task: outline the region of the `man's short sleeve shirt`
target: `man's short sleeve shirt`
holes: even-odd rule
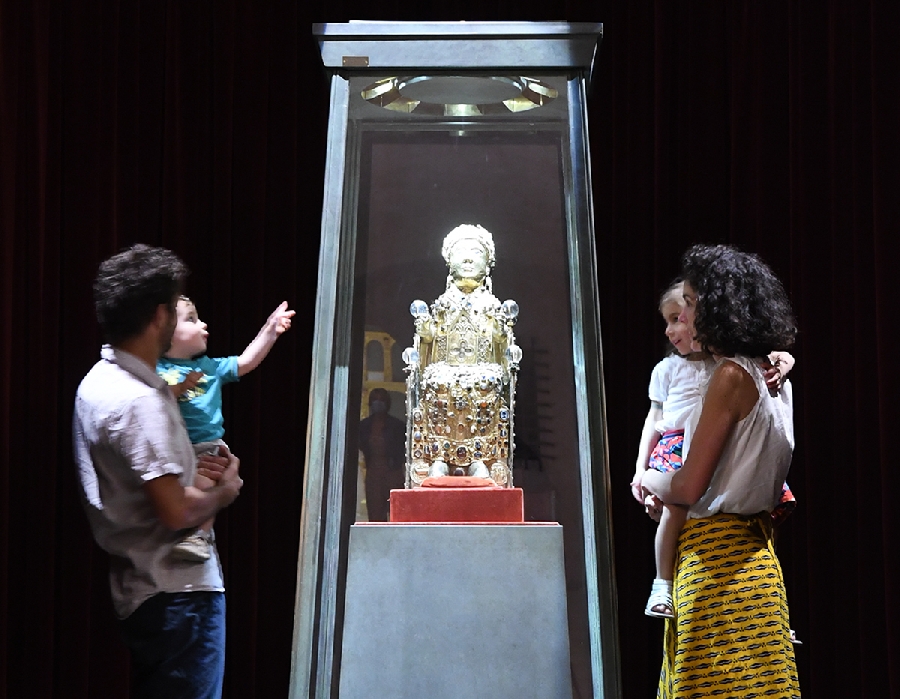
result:
[[[124,619],[149,597],[159,592],[177,592],[201,590],[224,590],[217,553],[204,563],[183,563],[169,557],[172,546],[186,533],[171,530],[161,523],[144,487],[145,482],[162,476],[175,475],[183,487],[192,485],[196,470],[196,458],[175,401],[166,383],[148,366],[132,354],[106,346],[100,360],[84,378],[77,391],[73,424],[74,449],[88,517],[96,541],[110,556],[110,576],[113,601],[117,614]]]

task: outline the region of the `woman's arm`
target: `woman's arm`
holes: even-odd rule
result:
[[[689,452],[681,469],[665,474],[649,469],[642,479],[642,486],[665,503],[689,506],[697,502],[707,490],[725,445],[736,423],[747,416],[759,399],[759,394],[753,379],[744,369],[732,362],[723,362],[716,370],[711,380],[696,430],[692,437]]]
[[[639,503],[644,504],[644,497],[641,486],[643,476],[648,467],[649,457],[653,449],[659,441],[660,435],[655,426],[662,417],[662,405],[656,401],[651,401],[651,405],[643,425],[635,468],[635,472],[631,484],[633,495]]]

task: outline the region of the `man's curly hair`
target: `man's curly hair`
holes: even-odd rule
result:
[[[694,322],[696,339],[705,350],[728,356],[739,354],[750,357],[763,357],[775,350],[786,350],[793,345],[798,331],[790,302],[783,286],[771,270],[757,255],[740,251],[730,246],[700,244],[687,249],[682,258],[682,277],[698,295]]]
[[[96,315],[106,340],[114,345],[139,334],[153,318],[159,305],[166,304],[174,307],[174,300],[181,291],[188,272],[186,265],[170,250],[137,244],[102,262],[93,285]]]

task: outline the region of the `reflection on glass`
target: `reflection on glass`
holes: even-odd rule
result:
[[[404,396],[405,384],[401,381],[393,381],[393,354],[396,342],[388,333],[377,331],[366,331],[363,358],[363,391],[358,432],[359,454],[357,482],[356,521],[387,521],[390,490],[402,488],[404,484],[405,444]]]
[[[422,75],[380,79],[361,90],[360,96],[368,103],[391,111],[424,115],[452,117],[498,115],[528,111],[544,106],[558,97],[558,90],[538,79],[522,76]]]

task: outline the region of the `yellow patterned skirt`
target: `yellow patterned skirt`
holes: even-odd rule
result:
[[[680,534],[673,593],[675,618],[666,622],[663,664],[658,692],[658,699],[685,699],[697,697],[792,698],[800,697],[793,647],[791,643],[787,601],[781,569],[773,548],[769,513],[751,516],[719,514],[706,518],[688,520]]]

